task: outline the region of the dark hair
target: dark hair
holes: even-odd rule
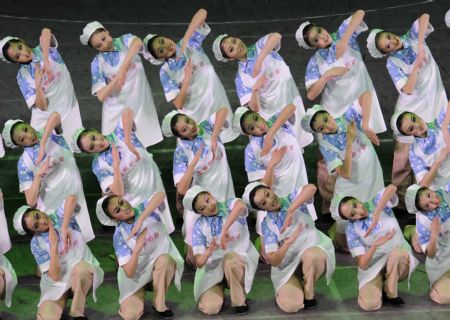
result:
[[[375,36],[375,45],[378,50],[382,53],[384,54],[386,53],[383,49],[378,46],[378,42],[380,39],[382,34],[387,32],[385,31],[380,31],[382,32],[378,32]]]
[[[25,219],[31,211],[35,210],[37,209],[29,208],[24,213],[22,217],[21,224],[23,229],[26,233],[28,235],[33,235],[35,232],[32,231],[27,228],[25,221]]]
[[[254,113],[257,113],[251,110],[248,110],[241,116],[240,121],[240,125],[242,132],[245,132],[243,133],[247,134],[247,130],[246,132],[244,125],[244,121],[247,116]]]
[[[90,132],[97,132],[97,130],[93,129],[86,129],[80,133],[76,141],[76,143],[79,149],[83,152],[89,153],[87,152],[89,151],[84,150],[82,147],[81,143],[81,139],[82,137]]]
[[[406,112],[406,111],[402,113],[397,117],[396,124],[398,131],[404,135],[408,135],[406,133],[402,132],[401,127],[403,120],[404,116],[406,116],[408,112]]]
[[[102,204],[102,208],[106,215],[110,218],[114,220],[114,219],[110,214],[108,210],[108,208],[109,204],[112,199],[113,198],[117,196],[113,195],[110,195],[103,200]]]
[[[425,211],[424,208],[421,207],[419,203],[420,201],[420,197],[422,193],[428,190],[426,187],[422,187],[419,189],[418,190],[416,194],[415,201],[415,207],[420,210],[423,211]]]
[[[170,124],[171,130],[175,137],[182,138],[180,134],[178,132],[176,128],[176,124],[180,116],[184,114],[178,113],[172,117]]]
[[[305,43],[312,47],[314,47],[314,45],[310,43],[307,36],[311,29],[316,26],[314,23],[311,23],[305,27],[302,32],[303,40],[304,38]]]
[[[93,36],[101,32],[106,31],[107,30],[103,28],[99,28],[95,30],[91,35],[88,41],[88,46],[92,48],[93,48],[92,43],[91,45],[91,40]]]
[[[203,192],[199,192],[194,198],[192,202],[192,208],[194,212],[200,214],[200,213],[195,210],[196,203],[198,200],[198,198],[200,195],[208,193],[208,191],[201,191]]]
[[[8,54],[7,51],[10,47],[11,44],[18,43],[23,43],[23,40],[19,39],[14,39],[10,40],[3,46],[2,51],[3,55],[5,59],[12,63],[18,63],[12,60],[11,59]]]
[[[11,140],[15,145],[19,146],[19,144],[15,141],[14,140],[13,133],[15,129],[19,124],[23,124],[24,122],[22,121],[18,121],[20,122],[16,122],[11,128],[10,132]]]
[[[231,36],[227,36],[223,38],[220,42],[219,47],[221,52],[224,58],[225,57],[227,59],[229,59],[229,57],[224,51],[222,47],[222,44],[224,40],[230,37]]]
[[[315,131],[313,127],[313,124],[316,120],[317,116],[328,113],[328,112],[324,110],[319,110],[321,111],[316,112],[313,116],[310,122],[310,126],[313,131]]]
[[[338,208],[338,212],[340,217],[344,220],[348,220],[348,218],[343,215],[341,209],[342,205],[348,201],[356,198],[352,197],[353,196],[347,196],[343,198],[340,202]]]
[[[154,50],[152,46],[153,42],[157,39],[156,38],[160,36],[160,35],[156,34],[158,35],[153,36],[147,44],[147,49],[150,54],[156,59],[158,59],[158,58],[155,51]]]
[[[261,189],[271,189],[266,186],[262,185],[258,185],[257,187],[253,188],[249,194],[249,198],[251,206],[255,209],[259,210],[263,210],[259,206],[258,207],[254,201],[254,198],[257,191]]]

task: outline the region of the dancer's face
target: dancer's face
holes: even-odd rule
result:
[[[243,120],[243,131],[248,135],[253,136],[257,136],[259,137],[264,135],[268,132],[269,128],[268,124],[267,123],[259,114],[255,112],[250,112],[252,113],[247,114]]]
[[[401,49],[402,47],[402,42],[401,40],[398,36],[393,33],[389,32],[382,32],[377,41],[377,47],[380,51],[384,53],[388,53],[396,51]]]
[[[336,133],[337,131],[337,124],[334,118],[327,112],[321,112],[315,116],[312,122],[312,128],[315,132],[320,133],[327,134]]]
[[[197,136],[198,134],[198,127],[195,121],[191,118],[185,115],[179,115],[177,118],[176,124],[175,125],[175,129],[180,137],[180,138],[193,141]]]
[[[48,232],[51,221],[46,213],[36,209],[31,211],[27,212],[24,218],[25,225],[27,230],[33,233],[43,233]]]
[[[172,40],[163,36],[157,36],[156,38],[152,39],[152,43],[151,44],[153,51],[155,54],[157,59],[166,59],[171,57],[175,55],[176,53],[176,43]]]
[[[124,199],[120,197],[114,197],[109,200],[109,202],[107,208],[108,213],[111,218],[118,221],[129,221],[129,220],[134,218],[135,214],[134,210],[130,203]]]
[[[83,133],[80,139],[80,146],[82,151],[88,153],[99,153],[107,150],[110,144],[106,137],[99,132],[97,131],[92,130],[85,133]]]
[[[368,211],[365,207],[363,203],[356,199],[352,198],[343,203],[340,204],[340,209],[341,213],[346,219],[351,221],[363,219],[368,217]]]
[[[253,201],[258,208],[262,210],[274,212],[275,211],[279,211],[280,207],[280,200],[278,197],[271,189],[267,188],[261,188],[256,191],[254,196]]]
[[[422,191],[419,196],[419,205],[420,209],[426,212],[434,211],[440,204],[441,201],[436,192],[435,192],[431,190],[427,189],[423,191]]]
[[[225,53],[226,57],[227,58],[231,60],[246,60],[247,56],[247,48],[245,44],[241,39],[233,37],[230,36],[223,39],[221,44],[221,48],[224,53]]]
[[[7,54],[11,61],[17,63],[28,63],[32,60],[33,56],[31,49],[27,44],[22,41],[18,42],[10,42],[10,46],[7,50]]]
[[[329,47],[332,43],[333,41],[331,35],[324,28],[317,26],[313,26],[309,31],[306,36],[308,40],[308,43],[312,46],[316,48],[325,48]]]
[[[426,137],[427,133],[427,125],[424,120],[423,120],[417,115],[413,113],[407,113],[403,115],[402,116],[400,127],[400,132],[406,135],[417,137]]]
[[[27,147],[35,145],[38,141],[38,137],[35,129],[28,124],[26,123],[18,123],[14,128],[14,130],[12,134],[12,139],[15,144],[21,146]]]
[[[194,204],[194,211],[202,215],[207,216],[213,216],[217,214],[218,210],[217,204],[217,200],[208,192],[201,192],[196,198],[196,200]]]
[[[89,41],[92,47],[98,51],[101,52],[107,52],[112,51],[113,47],[112,41],[112,37],[110,36],[109,32],[105,30],[100,30],[102,31],[96,32],[91,36],[91,37]]]

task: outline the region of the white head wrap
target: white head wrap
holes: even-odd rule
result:
[[[12,120],[14,119],[9,119],[11,120],[6,121],[4,125],[4,127],[2,133],[3,138],[7,147],[12,148],[16,148],[19,146],[15,144],[12,139],[12,131],[11,133],[12,128],[16,123],[23,122],[25,122],[19,119]]]
[[[332,198],[330,206],[330,212],[333,219],[339,221],[337,220],[342,220],[341,216],[339,214],[339,206],[343,198],[347,197],[349,195],[337,194]]]
[[[232,117],[232,128],[234,132],[238,132],[241,134],[245,134],[242,129],[241,124],[241,119],[244,114],[251,109],[247,108],[248,107],[238,107]]]
[[[394,136],[399,137],[404,137],[407,135],[402,134],[397,126],[397,121],[400,115],[408,111],[403,110],[401,111],[396,111],[391,118],[390,122],[391,126],[392,131],[393,129]]]
[[[11,63],[3,54],[3,47],[11,40],[20,40],[20,39],[16,37],[7,36],[0,40],[0,60],[5,61],[3,62]]]
[[[309,21],[305,21],[307,22],[303,22],[299,27],[296,32],[295,37],[298,43],[298,45],[306,49],[314,49],[314,47],[313,47],[306,43],[306,42],[303,35],[303,31],[305,28],[306,27],[311,24]]]
[[[405,196],[405,203],[407,210],[410,214],[414,214],[420,211],[416,206],[415,204],[417,193],[422,187],[422,186],[417,184],[413,184],[407,188]]]
[[[183,199],[183,205],[184,209],[188,210],[193,211],[195,212],[193,208],[193,202],[195,198],[199,193],[203,192],[207,192],[207,190],[197,185],[192,187],[186,192],[186,193]]]
[[[96,30],[100,29],[104,29],[106,30],[102,24],[97,21],[95,21],[88,23],[83,29],[83,33],[84,34],[80,35],[80,42],[84,45],[88,45],[89,40],[92,35]]]
[[[26,232],[23,227],[22,222],[22,218],[26,211],[32,208],[31,207],[26,205],[24,205],[17,209],[14,215],[13,220],[13,224],[14,228],[18,234],[22,235],[26,235]]]
[[[250,200],[250,194],[252,191],[254,189],[259,186],[267,186],[266,184],[260,181],[256,181],[249,183],[245,188],[244,192],[242,196],[242,199],[245,203],[248,208],[257,210],[257,208],[253,208],[251,203]]]
[[[144,38],[143,43],[143,51],[142,51],[144,58],[154,65],[160,65],[164,63],[164,59],[159,59],[155,57],[149,52],[148,47],[148,42],[155,37],[159,36],[156,34],[149,34]]]
[[[171,122],[174,116],[175,116],[180,113],[179,112],[175,110],[173,110],[164,117],[161,125],[161,129],[164,136],[169,137],[175,136],[174,135],[171,128]]]
[[[377,47],[376,41],[375,40],[376,36],[379,32],[383,32],[383,30],[381,29],[374,29],[372,30],[371,30],[368,37],[367,38],[367,47],[369,52],[373,58],[381,58],[386,55],[382,53]]]
[[[445,17],[445,22],[447,27],[450,28],[450,9],[446,12]]]
[[[221,62],[227,62],[230,60],[223,56],[221,49],[221,42],[224,38],[228,37],[228,34],[222,34],[215,39],[213,43],[212,49],[216,59]]]
[[[102,205],[105,199],[111,196],[112,195],[105,195],[97,201],[96,207],[96,211],[97,217],[101,224],[105,225],[106,226],[116,226],[117,224],[117,222],[111,219],[104,210],[103,211]]]
[[[83,152],[79,147],[77,143],[78,139],[83,132],[87,130],[83,127],[81,127],[74,131],[74,132],[72,135],[72,139],[71,143],[72,149],[75,153],[81,153]]]
[[[307,110],[301,121],[301,125],[302,127],[306,132],[315,133],[311,126],[311,122],[315,114],[320,111],[327,111],[320,105],[317,104]]]

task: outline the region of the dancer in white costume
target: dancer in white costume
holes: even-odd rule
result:
[[[76,131],[72,139],[73,149],[77,152],[95,153],[92,165],[92,170],[98,180],[103,193],[111,193],[118,196],[124,196],[134,207],[153,196],[156,192],[165,192],[159,169],[157,165],[154,161],[151,153],[147,152],[143,145],[137,137],[133,120],[134,117],[133,112],[130,108],[126,108],[117,123],[114,132],[106,136],[95,130],[80,128]],[[169,233],[173,232],[174,227],[168,203],[166,198],[159,208],[163,222],[168,229]]]
[[[302,121],[303,129],[315,132],[319,144],[319,148],[324,158],[327,168],[329,174],[336,174],[337,176],[334,194],[344,193],[356,197],[362,201],[368,201],[374,197],[380,189],[384,188],[384,182],[382,168],[372,143],[364,133],[362,127],[362,112],[359,105],[355,104],[348,108],[346,112],[340,117],[334,118],[318,104],[309,109]],[[337,248],[342,250],[347,251],[347,245],[345,239],[345,227],[347,222],[343,220],[338,215],[331,213],[333,218],[337,220],[336,227],[336,238],[333,240]]]
[[[415,113],[426,122],[430,122],[437,118],[442,109],[446,107],[448,101],[438,66],[432,55],[430,50],[425,41],[435,28],[429,23],[429,14],[423,14],[414,22],[409,30],[404,35],[398,35],[378,29],[373,29],[367,39],[367,46],[370,53],[374,58],[381,58],[387,56],[386,67],[399,94],[395,107],[395,112],[408,111]],[[394,136],[395,140],[392,176],[392,183],[398,186],[398,195],[403,196],[407,188],[413,181],[410,163],[408,156],[409,144],[413,142],[411,137]]]
[[[55,37],[48,28],[43,28],[41,34],[38,47],[31,48],[22,40],[18,38],[9,36],[4,38],[0,41],[0,60],[20,64],[20,68],[17,75],[17,82],[28,107],[32,110],[30,125],[37,130],[41,130],[45,125],[48,119],[53,112],[58,112],[61,116],[61,120],[64,138],[69,141],[74,131],[82,125],[79,107],[70,74],[58,50],[58,43]]]
[[[104,273],[99,264],[98,260],[94,257],[82,236],[80,228],[73,216],[77,214],[77,198],[74,194],[66,198],[57,210],[44,212],[27,206],[19,207],[14,216],[14,228],[21,235],[29,234],[33,236],[30,244],[32,253],[42,273],[40,284],[41,292],[37,316],[37,320],[60,319],[67,301],[69,294],[73,295],[70,313],[70,317],[85,317],[86,296],[91,289],[94,301],[96,301],[96,290],[103,281]]]
[[[0,299],[4,302],[7,307],[11,306],[12,295],[15,288],[17,284],[17,277],[15,272],[10,262],[4,255],[7,252],[11,249],[11,243],[10,239],[4,210],[3,193],[0,188]]]
[[[246,186],[243,198],[247,205],[253,209],[262,210],[267,212],[262,224],[264,248],[267,258],[272,266],[271,273],[272,282],[275,289],[277,305],[286,313],[293,313],[303,309],[315,309],[317,304],[314,293],[315,282],[325,273],[328,284],[335,269],[335,255],[332,240],[316,228],[309,212],[307,204],[312,204],[316,187],[310,184],[300,187],[287,196],[281,197],[263,183],[253,182]]]
[[[220,202],[207,190],[199,186],[193,186],[186,194],[183,200],[184,207],[201,215],[195,222],[192,238],[192,244],[197,268],[194,283],[194,298],[199,304],[199,310],[208,315],[219,314],[224,301],[224,286],[230,288],[231,303],[237,314],[246,314],[248,310],[246,295],[251,289],[258,263],[259,254],[251,242],[246,219],[248,211],[243,201],[234,197]]]
[[[177,111],[173,111],[166,115],[163,120],[162,127],[163,134],[168,137],[174,136],[178,137],[173,160],[173,178],[178,194],[184,196],[191,185],[198,185],[209,190],[214,193],[219,202],[235,197],[234,188],[230,169],[228,164],[224,145],[220,142],[219,135],[224,127],[229,127],[227,120],[227,108],[221,108],[207,120],[205,120],[198,124],[191,118]],[[188,245],[187,262],[193,266],[195,265],[191,247],[194,222],[199,216],[191,210],[184,208],[183,217],[184,221],[183,230],[184,241]]]
[[[416,184],[411,186],[407,190],[405,200],[409,213],[416,215],[416,228],[418,242],[423,252],[427,255],[425,265],[430,285],[430,298],[438,304],[450,304],[450,220],[450,193],[442,189],[434,191],[428,188]]]
[[[253,45],[247,47],[241,39],[224,34],[216,38],[213,44],[213,51],[217,60],[224,62],[232,60],[236,60],[238,64],[238,69],[235,80],[236,89],[240,102],[241,106],[247,106],[254,111],[259,113],[266,120],[268,120],[288,106],[293,104],[295,108],[296,119],[301,119],[305,112],[303,102],[296,84],[290,71],[289,67],[278,53],[281,46],[281,35],[278,33],[271,33],[261,38]],[[313,136],[309,133],[303,130],[299,122],[294,125],[294,133],[298,138],[301,149],[313,141]]]
[[[44,128],[39,131],[21,120],[8,120],[5,124],[2,135],[8,147],[15,148],[22,146],[24,150],[18,161],[17,166],[20,192],[24,193],[28,205],[44,211],[50,211],[57,210],[64,199],[69,195],[77,195],[77,202],[80,207],[79,213],[75,217],[86,242],[90,241],[95,237],[92,227],[83,189],[81,177],[72,151],[61,133],[60,120],[60,115],[55,112],[50,115]]]
[[[335,195],[332,201],[331,214],[339,215],[342,219],[349,220],[345,230],[349,249],[358,266],[358,275],[359,289],[358,304],[364,311],[373,311],[379,309],[384,302],[396,307],[402,307],[405,303],[398,295],[398,282],[409,278],[417,266],[419,261],[414,257],[410,246],[404,238],[397,220],[392,210],[398,203],[395,185],[390,185],[381,190],[372,199],[363,202],[359,199],[344,193]]]
[[[142,41],[137,37],[131,34],[126,34],[114,39],[100,22],[95,21],[86,25],[80,38],[81,44],[88,45],[98,52],[91,64],[92,92],[102,104],[102,134],[107,135],[113,133],[119,120],[125,108],[132,108],[134,115],[134,121],[136,125],[136,135],[145,147],[153,145],[161,141],[163,137],[159,128],[159,123],[152,92],[145,74],[143,65],[138,53],[142,48]]]
[[[116,227],[113,238],[114,247],[119,266],[117,274],[120,294],[119,301],[120,305],[119,314],[125,319],[139,319],[144,311],[145,294],[147,284],[153,284],[153,308],[158,315],[166,319],[173,318],[173,312],[165,305],[165,297],[172,280],[179,291],[181,287],[180,281],[184,267],[184,261],[168,234],[167,229],[161,219],[161,212],[158,208],[164,201],[166,196],[164,192],[160,192],[134,207],[124,198],[112,195],[105,196],[98,200],[96,210],[98,218],[103,225]]]
[[[207,10],[200,9],[193,17],[183,38],[177,43],[163,35],[149,34],[144,38],[144,44],[143,57],[155,65],[161,65],[160,74],[160,79],[167,102],[173,102],[174,107],[182,113],[187,115],[198,123],[207,120],[221,108],[226,108],[228,112],[228,122],[231,122],[232,111],[224,88],[202,46],[204,40],[211,30],[206,22]],[[235,139],[238,135],[230,127],[224,129],[220,134],[222,143],[226,143]]]

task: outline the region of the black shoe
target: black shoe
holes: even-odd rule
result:
[[[72,320],[88,320],[88,317],[86,316],[78,316],[74,317],[71,317]]]
[[[404,307],[405,303],[404,300],[399,297],[392,298],[388,298],[385,294],[383,297],[383,303],[386,303],[392,305],[390,306],[399,307]]]
[[[249,309],[248,304],[244,304],[246,305],[238,306],[234,307],[235,311],[237,315],[243,315],[247,314]]]
[[[314,299],[304,299],[304,307],[307,311],[308,310],[316,309],[317,305],[317,303],[316,299],[312,298]]]
[[[165,309],[167,310],[161,312],[156,310],[155,307],[152,307],[155,312],[156,313],[162,318],[167,320],[175,318],[174,317],[174,315],[171,309]]]

